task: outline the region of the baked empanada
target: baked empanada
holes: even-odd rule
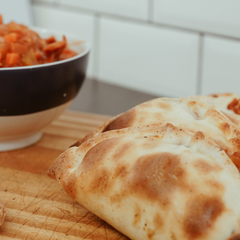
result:
[[[109,131],[99,134],[83,143],[78,147],[72,147],[58,157],[49,170],[49,176],[57,180],[66,192],[86,208],[107,222],[115,228],[133,240],[220,240],[240,240],[240,176],[238,170],[226,154],[217,143],[209,138],[205,138],[203,132],[192,133],[180,127],[174,127],[171,123],[165,126],[135,127]],[[199,122],[205,120],[200,117],[205,115],[193,103],[192,108],[196,110],[196,115],[186,112],[186,116],[197,117]],[[219,115],[213,111],[211,119],[212,121]],[[166,100],[166,107],[169,107]]]
[[[102,132],[131,127],[153,126],[156,125],[162,126],[168,123],[175,125],[188,130],[192,132],[201,131],[203,132],[206,138],[209,138],[216,142],[228,155],[232,160],[236,166],[240,169],[240,131],[235,124],[220,111],[214,107],[202,101],[196,101],[195,99],[187,98],[180,99],[164,98],[159,98],[141,104],[111,119],[98,128],[96,131],[88,135],[82,140],[80,141],[79,145],[88,139]]]

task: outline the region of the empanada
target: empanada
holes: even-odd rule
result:
[[[79,144],[96,135],[103,132],[131,127],[136,127],[158,125],[163,125],[170,123],[193,132],[202,131],[206,137],[211,139],[219,145],[221,149],[225,150],[228,155],[232,159],[236,166],[240,169],[240,131],[234,123],[228,118],[213,106],[201,101],[198,101],[186,98],[181,99],[163,98],[159,98],[141,104],[111,119],[98,128],[96,131],[86,136]]]
[[[72,147],[58,157],[49,170],[49,176],[57,180],[67,193],[85,207],[131,239],[138,240],[240,240],[240,176],[238,170],[226,154],[215,142],[208,138],[201,132],[192,133],[180,127],[174,127],[171,123],[165,126],[137,127],[114,130],[99,134],[83,143],[78,147]],[[192,112],[186,111],[183,116],[190,118],[196,118],[206,126],[213,121],[215,128],[219,131],[213,120],[220,114],[213,111],[205,116],[212,121],[206,121],[201,117],[207,112],[201,112],[195,104],[191,105]],[[166,109],[169,108],[168,101],[162,101],[161,106],[165,103]]]

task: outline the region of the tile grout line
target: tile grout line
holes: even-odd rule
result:
[[[100,48],[100,21],[101,15],[99,13],[95,13],[94,16],[93,37],[94,35],[93,42],[93,47],[95,50],[95,52],[93,56],[93,73],[95,80],[99,81],[99,72]]]
[[[94,77],[93,77],[96,82],[96,84],[92,85],[92,88],[95,93],[92,99],[95,99],[91,103],[92,110],[93,108],[95,113],[99,107],[99,84],[100,80],[99,75],[100,54],[100,24],[101,16],[99,13],[95,13],[94,16],[94,28],[93,26],[94,35],[93,46],[95,50],[95,54],[93,56],[94,60],[93,65],[93,73]]]
[[[154,8],[153,0],[148,0],[148,8],[147,17],[147,21],[148,23],[152,23],[153,21],[153,8],[154,10],[153,6]]]
[[[199,34],[199,38],[198,55],[197,72],[197,82],[196,95],[201,95],[202,93],[202,84],[203,68],[204,46],[204,34],[202,33]]]

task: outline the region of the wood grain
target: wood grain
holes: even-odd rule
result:
[[[47,171],[54,159],[71,145],[93,130],[109,118],[109,116],[105,116],[72,112],[67,112],[45,129],[44,129],[42,139],[34,145],[23,149],[0,153],[0,202],[2,202],[6,210],[6,218],[0,230],[0,240],[18,239],[55,240],[61,239],[74,240],[82,239],[111,240],[119,239],[124,240],[128,239],[105,222],[90,212],[75,201],[64,192],[57,182],[46,176]]]

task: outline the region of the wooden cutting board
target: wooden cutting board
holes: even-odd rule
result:
[[[99,218],[87,210],[67,195],[62,189],[57,182],[46,176],[47,171],[54,159],[70,146],[108,119],[109,117],[105,116],[72,112],[65,112],[60,118],[44,129],[42,139],[34,145],[23,149],[0,153],[0,200],[6,208],[6,216],[5,221],[0,229],[0,240],[18,239],[55,240],[63,239],[76,240],[80,239],[111,240],[119,239],[124,240],[128,239]]]

